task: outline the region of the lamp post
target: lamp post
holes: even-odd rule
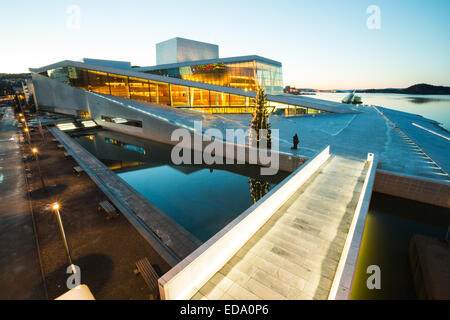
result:
[[[44,140],[45,143],[46,141],[46,140],[43,130],[42,126],[38,112],[37,113],[38,124],[39,126],[39,130],[43,140]]]
[[[31,140],[29,132],[30,131],[28,127],[25,127],[24,131],[26,134],[27,139],[30,149],[31,147]]]
[[[46,191],[47,191],[44,180],[42,174],[40,166],[40,162],[38,154],[38,149],[36,148],[32,148],[32,152],[35,156],[36,162],[37,160],[38,169],[42,185],[43,189]]]
[[[57,218],[60,231],[64,244],[66,253],[68,260],[69,264],[72,268],[73,273],[76,273],[76,270],[74,265],[73,265],[69,246],[67,242],[67,240],[62,222],[61,216],[59,210],[60,206],[57,202],[52,205],[52,208],[55,213]]]

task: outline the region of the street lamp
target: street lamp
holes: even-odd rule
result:
[[[31,149],[31,140],[29,131],[30,131],[28,127],[25,127],[24,131],[26,134],[28,143]]]
[[[36,148],[32,148],[32,152],[34,155],[37,162],[38,168],[39,173],[43,189],[46,191],[47,191],[44,180],[42,174],[40,166],[40,162],[38,154],[38,149]]]
[[[67,240],[62,222],[61,216],[59,211],[60,207],[59,203],[53,203],[52,208],[55,213],[57,218],[60,231],[64,244],[66,253],[68,260],[69,264],[71,267],[74,274],[76,273],[76,269],[72,262],[72,260],[69,246],[67,242]]]
[[[46,140],[43,130],[39,115],[39,112],[38,111],[36,112],[38,121],[39,129],[41,135],[43,140],[44,140],[45,143],[46,141]]]

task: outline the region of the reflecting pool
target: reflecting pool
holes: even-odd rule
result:
[[[274,176],[260,176],[260,167],[248,165],[216,165],[212,166],[200,165],[185,165],[177,166],[172,163],[170,157],[172,147],[167,145],[138,138],[115,132],[102,130],[73,136],[75,140],[114,171],[124,180],[165,213],[203,242],[207,240],[262,197],[270,190],[288,176],[288,173],[280,172]]]

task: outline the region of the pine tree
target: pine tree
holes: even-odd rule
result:
[[[254,106],[254,110],[253,117],[250,124],[251,129],[255,130],[256,137],[250,137],[250,139],[255,139],[257,147],[259,148],[260,142],[265,139],[267,140],[267,148],[270,149],[271,147],[271,133],[269,119],[270,114],[267,107],[267,97],[265,93],[264,88],[259,87],[255,99]],[[260,132],[260,130],[265,130],[265,132]]]

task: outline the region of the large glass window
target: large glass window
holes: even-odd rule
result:
[[[212,91],[210,91],[210,98],[211,106],[228,107],[229,105],[229,96],[231,96],[227,93]]]
[[[170,85],[171,99],[172,103],[171,105],[175,107],[176,106],[188,106],[189,104],[189,98],[188,100],[189,95],[189,91],[188,87],[181,86],[175,85]]]
[[[249,91],[256,91],[257,86],[256,75],[256,62],[254,61],[231,63],[219,63],[185,66],[174,69],[161,69],[147,72],[150,73],[174,77],[199,82],[223,86],[227,86]]]
[[[129,96],[128,77],[113,74],[109,74],[110,87],[111,91],[111,95],[118,96],[124,98],[129,98]]]
[[[68,73],[69,81],[70,85],[84,90],[89,90],[88,85],[89,87],[88,80],[88,72],[87,70],[73,67],[68,67]]]
[[[165,105],[170,106],[170,97],[169,84],[163,83],[157,83],[158,90],[157,88],[158,96],[158,103],[162,105]]]
[[[149,81],[150,93],[150,101],[151,103],[158,104],[158,88],[157,84],[151,81]]]
[[[131,77],[130,76],[129,81],[130,99],[132,99],[146,102],[150,102],[150,93],[149,82],[146,80]]]
[[[66,84],[69,84],[68,71],[68,67],[61,67],[56,69],[48,70],[47,73],[48,77],[50,78]]]
[[[266,93],[271,94],[281,94],[283,89],[282,76],[282,69],[280,66],[276,66],[266,63],[256,62],[256,70],[257,74],[256,77],[259,85],[265,87]]]
[[[108,77],[107,73],[100,72],[89,70],[88,73],[88,78],[89,90],[95,92],[105,94],[110,94],[110,91],[108,83]]]
[[[209,92],[210,91],[201,89],[195,88],[190,88],[190,105],[193,106],[210,106]]]
[[[159,104],[163,105],[170,106],[170,104],[169,85],[166,83],[161,83],[150,81],[150,99],[151,103]]]
[[[230,94],[230,106],[245,106],[246,104],[246,97],[237,95]]]

